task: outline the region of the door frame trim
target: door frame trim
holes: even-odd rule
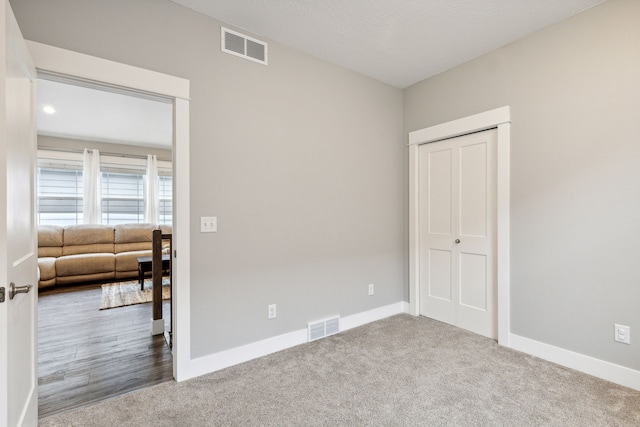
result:
[[[419,308],[419,263],[420,255],[418,222],[419,216],[418,189],[418,146],[429,143],[490,129],[497,128],[497,165],[496,212],[497,216],[496,241],[498,343],[509,348],[510,326],[510,161],[510,134],[511,116],[509,105],[499,108],[410,132],[409,133],[409,293],[409,313],[416,316],[421,314]]]
[[[94,82],[100,84],[163,97],[173,101],[174,108],[173,121],[174,143],[173,150],[174,186],[174,216],[173,227],[175,235],[173,242],[174,254],[179,253],[181,258],[175,258],[173,273],[173,310],[172,317],[174,321],[173,342],[173,376],[178,381],[184,379],[191,363],[190,298],[190,195],[189,152],[190,151],[189,116],[190,81],[185,79],[60,48],[26,40],[27,45],[37,70],[46,74],[58,75],[80,81]]]

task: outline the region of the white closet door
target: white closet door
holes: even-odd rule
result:
[[[492,338],[497,338],[496,287],[496,237],[496,130],[489,130],[442,141],[421,145],[419,151],[420,310],[421,314],[474,332]]]

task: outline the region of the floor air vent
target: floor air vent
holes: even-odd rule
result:
[[[334,317],[310,323],[308,323],[308,340],[309,342],[328,336],[335,334],[339,332],[339,323],[340,317],[336,316]]]
[[[267,65],[267,43],[252,38],[237,32],[221,27],[221,47],[222,51],[228,53],[256,62]]]

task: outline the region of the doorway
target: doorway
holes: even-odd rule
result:
[[[509,248],[510,174],[509,170],[510,158],[510,127],[511,121],[510,108],[506,106],[492,110],[414,131],[409,133],[409,283],[409,312],[414,315],[424,314],[421,305],[421,276],[426,273],[421,263],[422,251],[420,244],[420,219],[422,215],[420,204],[420,147],[425,144],[492,129],[496,132],[496,177],[495,268],[495,278],[497,295],[495,299],[497,306],[497,334],[498,344],[510,346]]]
[[[26,42],[38,72],[52,76],[59,76],[70,79],[109,87],[113,90],[121,89],[168,99],[173,104],[173,156],[172,160],[174,173],[173,188],[173,209],[172,298],[171,317],[173,321],[173,340],[172,375],[176,379],[184,378],[190,361],[189,342],[190,333],[189,308],[189,275],[190,253],[189,249],[190,209],[189,184],[189,81],[184,79],[102,59],[34,42]],[[147,319],[145,327],[151,329],[151,319]]]
[[[38,80],[37,103],[38,125],[36,224],[46,238],[64,227],[64,235],[79,232],[77,226],[86,222],[83,218],[83,151],[88,150],[99,158],[101,212],[97,221],[115,230],[116,240],[131,237],[131,227],[138,223],[151,223],[169,230],[172,220],[172,102],[163,98],[156,99],[120,90],[116,93],[109,89],[69,79],[44,75]],[[38,374],[39,416],[47,416],[173,379],[172,354],[162,335],[150,335],[148,322],[152,317],[152,304],[114,306],[108,296],[119,295],[134,302],[150,299],[150,279],[145,280],[145,291],[138,288],[137,273],[116,273],[116,279],[92,281],[87,277],[70,279],[59,270],[50,280],[40,280],[38,308]],[[164,301],[164,331],[171,331],[170,301]],[[139,225],[133,229],[151,231],[152,225]],[[154,214],[150,216],[149,199],[155,200]],[[116,250],[116,263],[125,255]],[[41,251],[52,249],[46,240]],[[149,175],[154,176],[155,185],[149,185]]]

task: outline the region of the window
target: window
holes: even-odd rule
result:
[[[82,155],[76,156],[77,153],[43,152],[39,151],[38,160],[37,209],[38,224],[68,225],[82,223],[83,189]],[[102,223],[107,224],[136,223],[144,222],[144,177],[146,165],[146,159],[109,156],[101,156],[102,202]],[[172,185],[171,166],[169,162],[162,162],[159,172],[160,208],[159,223],[172,224]]]
[[[101,172],[102,186],[102,223],[107,224],[136,223],[144,222],[144,175],[137,173],[127,173]]]
[[[159,200],[160,206],[158,219],[160,223],[165,224],[172,224],[172,176],[160,175],[159,178]]]
[[[39,224],[45,224],[64,225],[82,223],[82,209],[83,187],[82,170],[52,168],[49,167],[45,168],[38,168],[37,207],[37,219]]]

